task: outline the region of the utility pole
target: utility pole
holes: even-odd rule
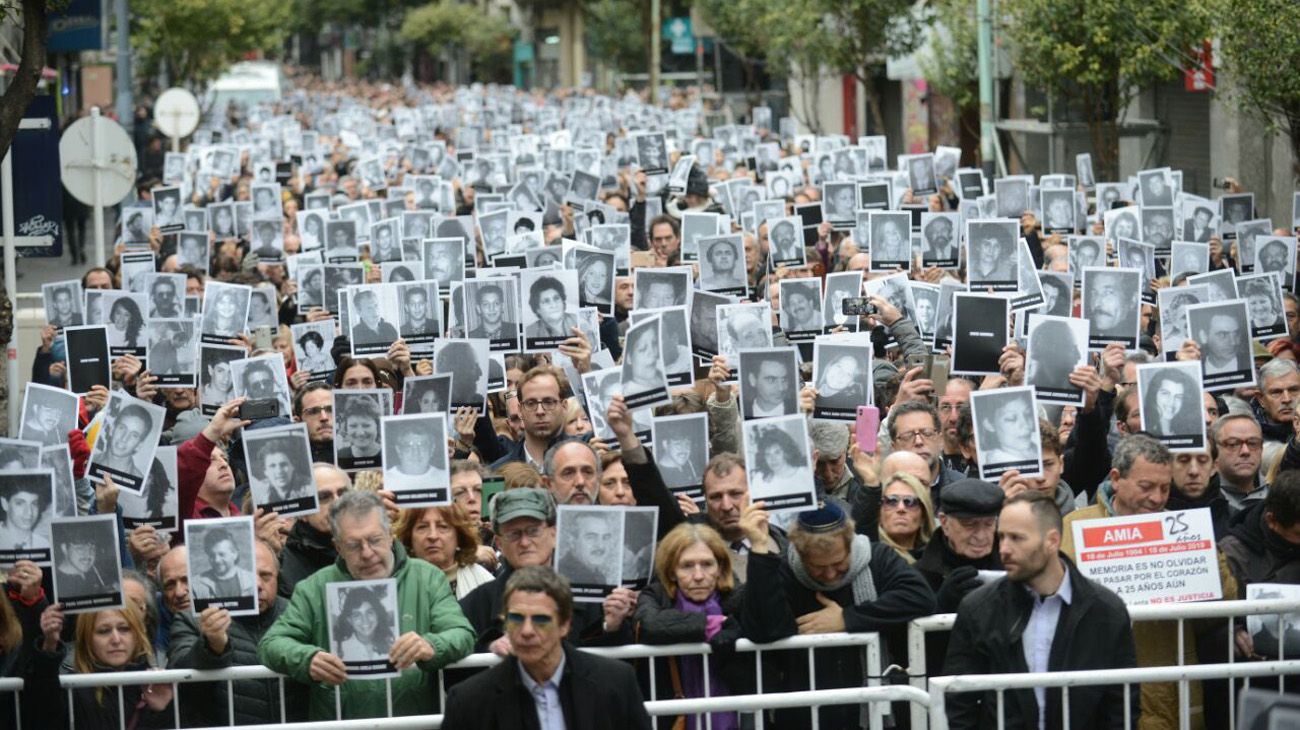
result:
[[[117,33],[117,41],[115,75],[115,108],[119,122],[126,130],[129,136],[134,140],[134,106],[132,93],[129,25],[128,0],[114,0],[115,18]]]
[[[650,7],[650,27],[649,50],[650,60],[649,77],[650,103],[653,105],[658,103],[661,39],[660,0],[651,0]]]
[[[991,0],[977,0],[978,45],[979,97],[980,125],[980,155],[982,167],[986,176],[992,178],[995,174],[995,150],[994,67]]]

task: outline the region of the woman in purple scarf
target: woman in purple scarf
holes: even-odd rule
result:
[[[752,693],[753,675],[752,655],[734,653],[734,644],[741,635],[737,614],[740,608],[742,589],[733,576],[731,556],[720,535],[707,525],[684,523],[671,530],[660,542],[655,558],[656,580],[641,592],[635,616],[640,641],[647,644],[710,643],[713,652],[708,665],[709,696]],[[657,670],[655,675],[661,684],[665,676],[670,677],[672,696],[676,698],[705,697],[704,663],[698,655],[666,659],[667,672]],[[712,712],[712,729],[717,730],[734,730],[740,726],[735,712]],[[686,730],[703,728],[702,716],[684,717]],[[675,723],[681,718],[661,717],[661,727],[682,727]]]

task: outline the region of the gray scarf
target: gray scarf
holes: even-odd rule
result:
[[[865,535],[854,535],[851,545],[850,568],[840,579],[833,583],[821,583],[808,574],[800,556],[792,544],[788,551],[788,560],[797,580],[808,589],[828,594],[842,588],[851,582],[855,605],[871,602],[877,599],[877,594],[870,568],[872,549],[871,542]]]

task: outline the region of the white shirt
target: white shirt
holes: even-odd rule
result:
[[[567,658],[562,655],[553,675],[543,683],[536,682],[529,674],[521,662],[518,667],[523,683],[533,697],[541,730],[566,730],[566,726],[558,690]]]
[[[779,400],[775,407],[769,408],[765,408],[761,406],[759,401],[756,397],[751,406],[752,418],[759,418],[787,415],[785,408],[785,403]]]
[[[1045,597],[1040,596],[1027,586],[1025,588],[1031,595],[1034,605],[1022,637],[1022,646],[1028,671],[1032,673],[1047,672],[1051,649],[1063,605],[1071,604],[1072,596],[1069,569],[1063,565],[1065,572],[1060,586],[1055,594]],[[1034,690],[1039,709],[1038,729],[1042,730],[1046,729],[1046,688],[1038,687]]]

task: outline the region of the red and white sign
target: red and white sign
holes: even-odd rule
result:
[[[1071,524],[1076,550],[1076,565],[1083,575],[1104,585],[1117,593],[1129,605],[1176,603],[1220,599],[1222,591],[1212,520],[1208,509],[1181,511],[1077,521]]]

